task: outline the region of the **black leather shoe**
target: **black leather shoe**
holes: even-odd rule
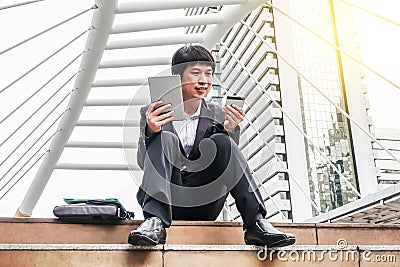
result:
[[[254,245],[272,247],[282,247],[291,245],[295,243],[296,239],[294,235],[290,233],[284,233],[280,231],[274,227],[265,219],[258,219],[253,226],[245,230],[244,238],[247,245]]]
[[[166,231],[161,220],[157,217],[152,217],[147,219],[135,230],[131,231],[128,238],[128,243],[132,245],[149,246],[154,246],[158,244],[165,244],[166,240]]]

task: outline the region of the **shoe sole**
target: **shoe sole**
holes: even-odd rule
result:
[[[132,245],[143,246],[154,246],[160,244],[165,244],[166,240],[164,239],[162,239],[158,242],[148,237],[143,235],[136,234],[134,235],[129,235],[128,239],[128,243]]]
[[[292,245],[296,242],[296,238],[290,238],[286,239],[280,240],[270,244],[267,244],[263,243],[259,240],[247,240],[245,243],[248,245],[264,246],[271,247],[283,247]]]

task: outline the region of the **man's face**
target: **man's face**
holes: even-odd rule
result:
[[[211,66],[201,63],[196,64],[187,66],[184,71],[181,78],[182,82],[182,86],[183,100],[186,101],[195,98],[203,99],[207,95],[211,88],[212,84],[212,70]]]

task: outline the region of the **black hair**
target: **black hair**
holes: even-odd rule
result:
[[[188,45],[182,47],[175,52],[172,58],[171,68],[172,74],[177,75],[182,75],[187,66],[197,64],[197,63],[204,64],[211,66],[213,74],[215,70],[215,61],[210,51],[202,46],[198,45]]]

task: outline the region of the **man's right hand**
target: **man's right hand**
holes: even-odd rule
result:
[[[159,107],[158,106],[162,105],[164,101],[157,101],[152,104],[151,104],[146,112],[147,132],[148,135],[161,131],[161,127],[165,124],[173,120],[173,115],[174,111],[172,110],[164,114],[160,113],[164,113],[167,109],[171,107],[171,104],[167,104],[163,106]]]

